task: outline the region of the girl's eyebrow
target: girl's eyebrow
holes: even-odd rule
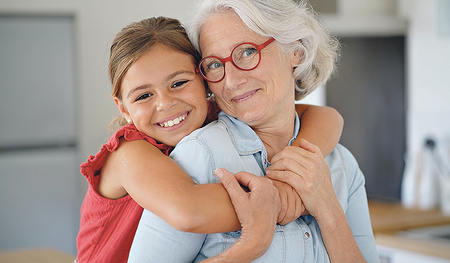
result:
[[[127,100],[131,95],[131,94],[135,92],[136,91],[144,89],[146,89],[152,86],[153,85],[144,84],[146,85],[142,85],[135,88],[131,90],[130,91],[127,95]]]
[[[173,73],[166,77],[165,81],[169,81],[170,80],[178,75],[183,74],[187,74],[194,75],[195,73],[191,71],[187,70],[179,70],[181,71],[177,71]]]

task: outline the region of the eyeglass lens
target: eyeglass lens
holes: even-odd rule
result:
[[[260,59],[260,53],[255,45],[246,43],[236,46],[233,51],[231,55],[232,63],[238,68],[242,70],[251,70],[255,68],[259,63]],[[207,80],[212,81],[219,81],[224,77],[225,71],[224,63],[230,59],[220,59],[216,57],[207,57],[201,62],[200,66],[200,70]]]

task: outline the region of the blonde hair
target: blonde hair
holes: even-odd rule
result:
[[[143,55],[151,49],[156,43],[184,53],[191,56],[193,62],[196,66],[201,56],[192,45],[187,36],[185,29],[178,20],[164,17],[153,17],[132,23],[125,27],[116,35],[110,48],[109,71],[109,75],[112,86],[112,90],[111,97],[116,97],[122,101],[121,90],[122,81],[129,68]],[[110,126],[112,129],[128,124],[124,117],[118,116],[112,122]]]
[[[339,56],[339,43],[337,39],[329,34],[319,21],[317,14],[304,2],[296,3],[291,0],[204,0],[199,2],[196,9],[193,13],[192,18],[187,25],[188,34],[191,41],[195,48],[200,52],[199,42],[200,32],[203,25],[210,15],[217,13],[228,12],[233,12],[252,30],[260,35],[275,38],[283,52],[287,54],[298,51],[302,52],[302,59],[295,69],[293,74],[296,81],[295,96],[297,101],[309,94],[318,87],[325,84],[335,69],[335,65]]]

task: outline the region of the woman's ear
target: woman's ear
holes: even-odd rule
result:
[[[131,118],[129,112],[128,112],[123,104],[123,103],[119,98],[115,97],[113,98],[122,116],[126,119],[128,123],[131,123]]]
[[[293,53],[293,61],[292,59],[293,65],[294,67],[298,66],[301,63],[303,55],[303,51],[304,50],[300,49],[294,52]]]
[[[303,45],[299,45],[297,50],[292,53],[292,62],[294,70],[301,62],[303,57]],[[303,42],[301,40],[297,40],[301,43]]]

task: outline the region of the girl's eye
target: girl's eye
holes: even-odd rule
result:
[[[145,93],[141,95],[136,99],[136,101],[143,100],[150,97],[152,94],[148,93]]]
[[[189,81],[185,80],[183,81],[179,81],[175,82],[172,86],[172,88],[177,88],[182,86]]]

